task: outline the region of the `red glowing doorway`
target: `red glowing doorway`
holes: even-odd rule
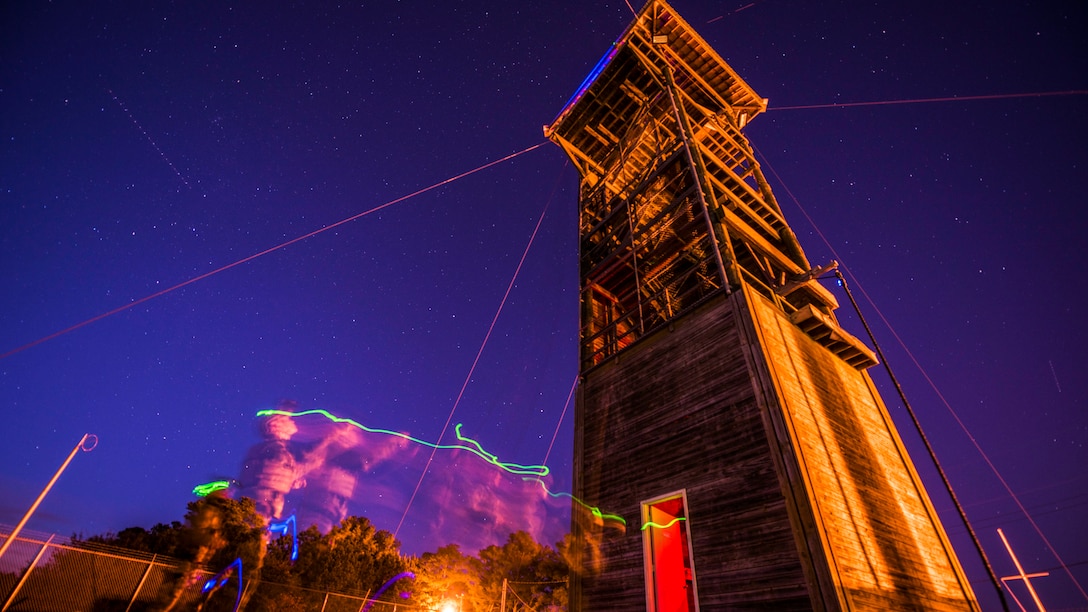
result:
[[[647,609],[652,612],[696,612],[698,608],[694,568],[692,560],[685,493],[681,491],[642,504],[644,544],[644,559],[647,593]]]

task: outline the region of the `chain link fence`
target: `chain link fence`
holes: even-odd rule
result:
[[[205,592],[205,586],[221,568],[198,568],[188,582],[178,587],[189,566],[181,560],[89,542],[23,530],[0,560],[0,612],[128,612],[169,610],[176,611],[200,610],[209,612],[232,611],[239,597],[237,578],[228,580],[218,588]],[[242,581],[249,595],[246,611],[360,612],[365,608],[372,612],[407,612],[418,608],[394,602],[371,601],[362,595],[318,591],[264,582],[255,587]],[[0,545],[9,538],[10,528],[0,526]]]

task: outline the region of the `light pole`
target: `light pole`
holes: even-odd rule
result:
[[[42,491],[22,518],[9,535],[7,539],[0,548],[0,559],[16,538],[31,516],[43,500],[45,496],[56,482],[72,460],[77,452],[81,450],[87,452],[92,450],[97,446],[98,438],[95,434],[84,434],[84,435]],[[89,439],[93,439],[93,443],[88,447],[85,446]]]

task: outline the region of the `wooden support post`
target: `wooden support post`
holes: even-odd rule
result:
[[[1009,554],[1013,561],[1019,575],[1015,577],[1023,581],[1027,588],[1040,612],[1045,612],[1045,608],[1030,581],[1031,575],[1026,574],[1018,559],[1015,555],[1002,530],[998,527],[997,531]]]
[[[150,573],[152,571],[157,554],[154,554],[148,566],[140,580],[133,594],[129,604],[126,608],[126,612],[130,611]]]
[[[666,69],[666,90],[671,101],[680,134],[690,165],[709,235],[713,242],[714,255],[723,286],[727,294],[731,293],[733,287],[740,286],[741,276],[737,268],[736,260],[728,234],[728,230],[714,222],[709,203],[714,202],[712,193],[708,193],[709,186],[705,186],[700,177],[708,175],[697,150],[693,150],[694,146],[689,123],[677,97],[674,93],[675,86],[671,70]],[[723,251],[728,260],[723,260]]]

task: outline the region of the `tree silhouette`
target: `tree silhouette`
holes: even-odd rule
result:
[[[488,546],[475,555],[464,553],[453,543],[416,557],[401,555],[400,544],[389,531],[377,529],[366,517],[348,517],[324,535],[312,526],[298,534],[298,559],[291,560],[292,537],[271,535],[251,500],[212,496],[190,503],[184,522],[160,523],[148,530],[136,527],[85,539],[85,547],[108,546],[177,558],[184,563],[172,580],[166,580],[152,609],[181,610],[209,576],[242,559],[245,611],[321,609],[327,592],[362,598],[374,595],[390,579],[410,570],[414,575],[388,587],[381,600],[406,604],[411,609],[436,610],[452,602],[460,612],[482,612],[496,609],[502,597],[504,578],[507,582],[507,610],[566,610],[568,564],[560,553],[570,543],[565,540],[554,548],[537,542],[523,530],[510,534],[503,546]],[[229,580],[220,590],[198,596],[205,611],[233,609],[238,581]],[[73,572],[64,570],[69,563],[62,554],[44,573],[69,581]],[[128,603],[115,597],[94,610],[121,609]]]
[[[555,549],[537,542],[527,532],[519,531],[511,534],[503,546],[490,546],[480,551],[479,556],[483,569],[485,592],[487,597],[497,600],[501,598],[504,578],[507,583],[509,605],[514,609],[545,610],[554,607],[566,608],[567,602],[567,580],[569,569],[564,559]]]
[[[348,517],[322,537],[313,526],[300,535],[299,557],[294,566],[294,571],[303,584],[312,589],[351,593],[364,593],[376,591],[390,578],[408,569],[408,560],[399,553],[400,543],[394,539],[390,532],[376,529],[366,517]]]

